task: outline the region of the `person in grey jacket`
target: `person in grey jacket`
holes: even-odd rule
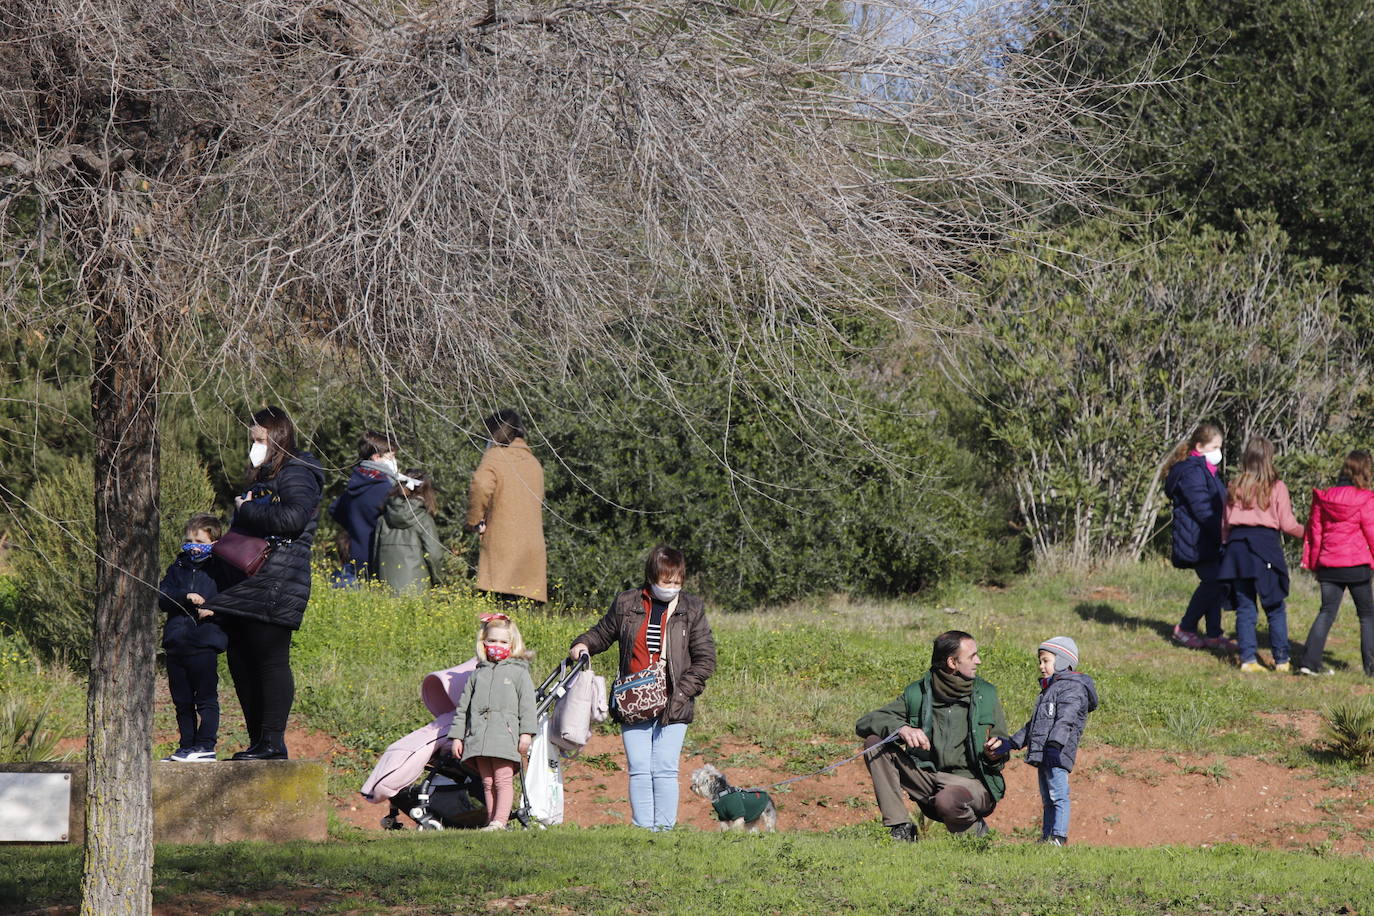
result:
[[[1038,768],[1043,811],[1041,842],[1061,846],[1067,843],[1070,812],[1068,775],[1072,770],[1088,714],[1098,707],[1098,698],[1093,678],[1076,670],[1080,656],[1075,641],[1068,637],[1053,637],[1038,646],[1038,659],[1042,690],[1030,719],[1014,736],[1006,740],[990,739],[988,749],[1000,755],[1015,749],[1026,748],[1025,762]]]
[[[506,826],[513,799],[513,777],[521,759],[529,751],[537,724],[535,693],[523,640],[514,622],[505,613],[483,615],[476,646],[479,665],[466,682],[454,714],[454,730],[462,729],[461,740],[454,740],[454,753],[475,765],[482,779],[488,818],[485,830],[499,830]]]

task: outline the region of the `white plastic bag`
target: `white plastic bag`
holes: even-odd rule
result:
[[[523,790],[531,819],[548,826],[562,824],[564,809],[564,789],[559,750],[550,742],[550,722],[547,716],[542,718],[531,745],[523,781]]]

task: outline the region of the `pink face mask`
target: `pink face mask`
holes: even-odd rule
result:
[[[492,662],[500,662],[510,657],[511,651],[510,647],[489,643],[484,643],[484,646],[488,660]]]

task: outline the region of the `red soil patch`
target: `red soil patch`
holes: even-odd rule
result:
[[[1082,748],[1072,780],[1072,841],[1114,846],[1238,844],[1298,849],[1328,842],[1337,852],[1374,857],[1374,806],[1365,801],[1374,795],[1374,773],[1333,785],[1310,770],[1295,770],[1254,758],[1122,750],[1091,744]],[[829,774],[803,780],[774,793],[780,831],[824,832],[840,826],[877,821],[878,814],[863,761],[855,761]],[[582,826],[630,823],[623,747],[618,736],[596,735],[580,757],[565,764],[565,821]],[[718,828],[710,805],[689,791],[690,772],[707,761],[721,767],[736,786],[765,786],[792,776],[750,743],[723,741],[706,754],[685,754],[681,762],[679,823],[707,831]],[[1007,767],[1007,795],[988,821],[1008,840],[1038,838],[1041,811],[1034,769],[1017,761]],[[329,735],[293,725],[286,739],[293,758],[331,761],[350,753]],[[357,794],[333,798],[335,813],[346,822],[367,830],[378,830],[387,806],[365,803]],[[1301,743],[1311,744],[1319,737],[1320,718],[1314,713],[1273,713],[1264,717],[1277,727],[1291,729]],[[721,761],[742,758],[762,761],[752,766],[726,765]],[[221,696],[227,717],[238,713],[231,697]],[[159,685],[158,703],[171,705],[164,685]],[[157,733],[158,742],[175,741],[175,733]],[[80,750],[84,738],[69,743]]]
[[[1284,848],[1304,847],[1329,841],[1337,852],[1374,856],[1374,842],[1359,835],[1374,836],[1374,807],[1364,804],[1374,787],[1374,777],[1365,776],[1337,788],[1313,774],[1250,758],[1117,750],[1091,746],[1082,748],[1071,783],[1073,803],[1071,838],[1076,843],[1117,846],[1240,844]],[[866,771],[858,760],[830,774],[800,781],[775,794],[779,830],[822,832],[841,826],[875,821],[878,817]],[[617,736],[595,736],[580,758],[565,765],[566,821],[582,826],[630,823],[623,751]],[[1008,839],[1029,841],[1039,836],[1041,811],[1034,769],[1017,761],[1007,768],[1008,793],[988,822]],[[726,744],[708,756],[683,755],[679,823],[707,831],[718,828],[709,804],[689,792],[690,772],[703,763],[737,755],[761,756],[754,745]],[[769,765],[723,767],[734,784],[742,786],[768,785],[793,775]],[[350,822],[375,830],[385,807],[347,804],[339,813]],[[1297,729],[1305,735],[1312,727],[1304,721]]]

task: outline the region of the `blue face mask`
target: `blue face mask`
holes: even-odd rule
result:
[[[211,554],[213,545],[206,543],[185,542],[182,546],[182,551],[186,553],[192,560],[197,561],[207,559]]]

